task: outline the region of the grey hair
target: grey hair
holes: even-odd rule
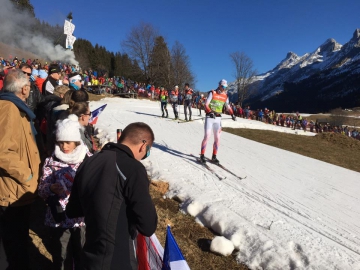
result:
[[[23,87],[29,83],[29,80],[22,70],[17,69],[13,70],[10,70],[6,76],[5,75],[3,87],[5,93],[6,92],[19,93]]]

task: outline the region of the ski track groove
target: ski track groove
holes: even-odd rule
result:
[[[248,197],[253,199],[253,200],[262,204],[264,204],[270,208],[289,218],[299,224],[309,229],[313,232],[317,233],[343,247],[353,252],[358,255],[360,255],[360,250],[358,251],[350,247],[346,246],[346,244],[342,243],[341,239],[337,239],[335,235],[333,235],[329,236],[312,227],[308,225],[296,218],[285,212],[280,210],[263,200],[261,200],[248,192],[243,191],[236,187],[228,183],[225,183],[229,181],[223,181],[225,185],[227,185]],[[260,194],[256,194],[262,197],[264,197]],[[271,201],[275,204],[277,202]],[[344,238],[348,241],[349,239]]]

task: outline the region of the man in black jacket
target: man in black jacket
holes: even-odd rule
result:
[[[67,85],[69,81],[65,80],[60,80],[61,76],[61,69],[59,65],[57,64],[51,64],[49,67],[48,72],[48,76],[46,80],[44,82],[42,86],[42,94],[46,96],[49,95],[53,94],[54,90],[57,85],[61,85],[63,84]]]
[[[69,218],[84,216],[86,225],[86,241],[84,247],[84,269],[106,270],[111,269],[133,270],[138,269],[135,253],[134,242],[137,232],[149,237],[155,232],[157,224],[157,217],[156,210],[149,194],[149,182],[145,168],[139,161],[149,156],[154,137],[152,129],[146,123],[132,123],[123,130],[119,143],[109,143],[105,145],[101,152],[85,160],[78,170],[74,182],[69,202],[66,209],[66,213]]]

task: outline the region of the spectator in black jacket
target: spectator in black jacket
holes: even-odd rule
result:
[[[61,69],[59,65],[57,64],[51,64],[49,67],[48,71],[48,75],[47,79],[43,82],[42,87],[42,94],[46,96],[53,94],[54,90],[57,85],[60,85],[67,84],[67,80],[62,81],[61,79],[60,81],[61,75]]]
[[[69,218],[84,216],[86,225],[86,241],[84,247],[84,269],[118,269],[129,270],[138,269],[135,255],[134,240],[138,232],[146,236],[151,236],[155,231],[157,224],[157,217],[156,210],[149,194],[149,182],[145,168],[139,161],[149,156],[154,137],[152,129],[144,123],[132,123],[126,127],[122,133],[119,144],[111,143],[106,144],[101,152],[85,160],[78,170],[75,178],[71,196],[66,209]]]

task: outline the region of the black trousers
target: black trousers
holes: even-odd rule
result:
[[[53,259],[53,270],[65,270],[69,269],[73,270],[82,269],[81,259],[82,253],[82,249],[85,242],[85,227],[67,228],[51,228],[51,252]]]
[[[185,119],[187,119],[187,110],[189,110],[189,118],[191,118],[192,114],[192,101],[190,100],[185,100],[184,103],[184,109]]]
[[[23,269],[29,269],[29,254],[28,250],[29,232],[29,223],[31,204],[28,205],[15,207],[0,207],[0,269],[14,270]]]

